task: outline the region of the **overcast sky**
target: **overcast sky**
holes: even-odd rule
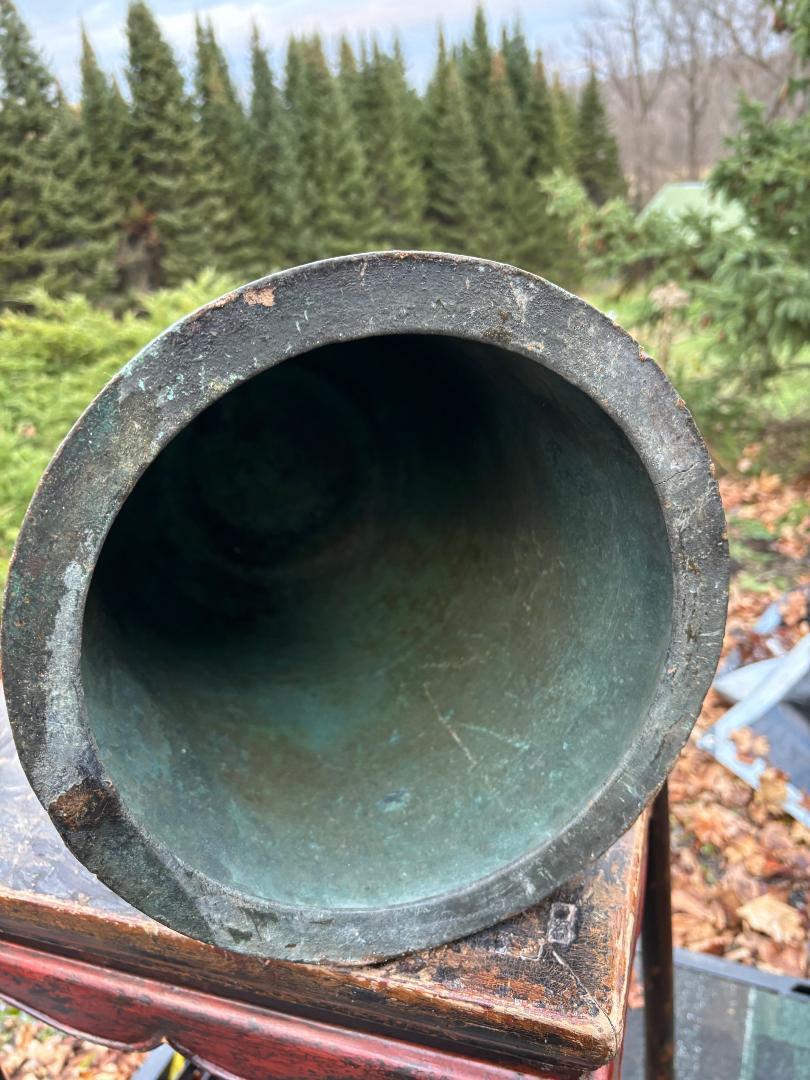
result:
[[[343,31],[355,38],[375,29],[385,43],[396,30],[400,35],[412,79],[421,87],[426,81],[435,51],[436,33],[440,18],[451,41],[458,38],[470,28],[475,0],[256,0],[252,2],[191,0],[152,0],[152,8],[187,69],[193,44],[194,14],[209,16],[242,84],[245,77],[244,60],[251,19],[256,21],[277,65],[283,43],[289,33],[318,30],[332,43]],[[45,55],[70,95],[76,94],[79,20],[83,20],[101,60],[106,67],[121,75],[124,59],[124,25],[127,0],[17,0],[20,10]],[[519,15],[531,46],[541,46],[550,66],[576,73],[579,67],[578,27],[591,0],[489,0],[486,7],[492,30]]]

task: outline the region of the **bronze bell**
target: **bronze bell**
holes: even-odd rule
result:
[[[292,959],[362,962],[457,938],[526,908],[603,851],[629,826],[663,781],[694,721],[718,658],[725,613],[727,559],[723,517],[708,455],[689,414],[662,372],[621,329],[579,299],[532,275],[496,263],[445,254],[390,252],[334,259],[279,273],[221,297],[164,332],[113,379],[78,421],[44,475],[21,532],[8,584],[3,650],[6,695],[20,758],[43,804],[77,857],[127,901],[176,930],[234,950]]]

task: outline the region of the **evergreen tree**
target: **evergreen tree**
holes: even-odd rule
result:
[[[226,59],[217,41],[210,21],[205,25],[198,19],[196,23],[196,54],[195,87],[201,139],[201,157],[210,191],[209,203],[213,212],[207,223],[212,247],[211,264],[242,279],[267,270],[266,255],[257,232],[256,207],[249,169],[249,137],[247,120],[231,79]]]
[[[304,180],[304,196],[311,223],[311,258],[321,258],[376,247],[379,232],[379,217],[376,213],[367,173],[367,162],[357,130],[355,117],[344,95],[339,81],[328,68],[319,36],[315,35],[299,43],[300,55],[295,62],[301,64],[293,109],[299,156]]]
[[[371,145],[375,138],[374,126],[377,119],[378,104],[377,99],[379,75],[377,59],[380,55],[381,51],[376,39],[372,37],[370,44],[362,43],[359,64],[350,45],[345,38],[341,40],[338,76],[339,86],[344,99],[353,113],[356,129],[365,154],[369,157]]]
[[[122,288],[149,288],[181,281],[209,265],[244,279],[281,265],[364,248],[429,246],[483,254],[558,276],[565,275],[561,221],[549,212],[550,190],[539,181],[557,168],[577,176],[597,203],[624,191],[618,156],[593,74],[576,106],[557,79],[550,91],[539,52],[532,61],[520,24],[502,29],[499,52],[491,47],[483,7],[477,6],[470,37],[449,54],[441,35],[436,71],[423,99],[409,85],[398,41],[389,52],[372,39],[358,57],[348,38],[341,39],[336,73],[328,66],[319,36],[289,40],[283,91],[278,87],[255,29],[251,44],[252,99],[246,113],[210,22],[197,22],[193,94],[188,91],[176,60],[144,0],[131,0],[127,21],[129,103],[100,67],[82,28],[81,111],[64,105],[11,0],[0,0],[0,285],[43,277],[54,290],[81,289],[98,298],[114,285],[117,269]]]
[[[487,182],[484,162],[466,96],[465,84],[456,61],[448,57],[443,37],[440,33],[437,68],[427,94],[426,123],[427,247],[465,254],[486,254],[488,250],[487,239]]]
[[[304,58],[305,44],[303,40],[291,35],[287,42],[285,66],[284,93],[285,104],[296,122],[296,127],[307,109],[307,84]]]
[[[344,35],[340,38],[338,55],[339,59],[338,76],[343,96],[349,106],[358,116],[358,122],[360,122],[359,114],[362,110],[364,93],[363,82],[363,74],[367,61],[365,46],[363,46],[363,55],[359,66],[353,48],[348,38]]]
[[[415,156],[421,160],[422,156],[421,138],[423,129],[424,103],[422,97],[407,79],[407,69],[399,37],[395,36],[393,41],[392,60],[398,67],[405,89],[404,105],[405,109],[405,135],[410,141],[415,151]]]
[[[486,104],[483,138],[490,193],[490,257],[532,270],[541,269],[543,241],[540,203],[535,185],[530,183],[528,169],[529,147],[523,122],[507,72],[504,57],[497,53],[493,59],[489,98]]]
[[[98,64],[94,51],[83,26],[81,32],[81,117],[82,133],[95,175],[110,193],[110,211],[122,217],[131,197],[131,182],[126,170],[126,148],[128,109],[115,82],[107,77]]]
[[[296,151],[294,132],[288,108],[281,93],[275,84],[267,56],[254,25],[251,43],[251,64],[252,86],[250,113],[250,143],[252,151],[250,172],[255,199],[257,236],[264,255],[265,268],[292,265],[308,257],[307,225],[308,215],[304,200],[304,185]]]
[[[559,143],[559,127],[556,121],[553,93],[549,90],[541,54],[538,49],[532,68],[532,80],[525,111],[528,142],[527,169],[537,196],[536,208],[538,234],[542,241],[542,249],[537,266],[538,272],[556,281],[571,285],[579,279],[580,265],[574,245],[570,242],[568,222],[552,211],[550,194],[539,180],[565,165],[565,157],[561,155]],[[557,84],[563,115],[573,126],[574,112],[567,108],[569,101],[563,89]],[[572,126],[569,148],[572,149],[574,131]],[[574,163],[568,158],[569,170]]]
[[[193,109],[174,56],[144,0],[133,0],[127,13],[128,55],[127,78],[132,96],[128,140],[128,164],[134,196],[127,223],[128,244],[122,255],[125,283],[138,287],[175,283],[199,273],[210,261],[208,221],[212,218],[210,192],[206,186],[199,132]]]
[[[379,240],[383,247],[414,248],[422,243],[425,185],[421,165],[411,134],[413,130],[411,95],[400,55],[387,56],[374,41],[371,54],[364,69],[364,81],[366,85],[366,102],[365,113],[367,120],[365,145],[371,188],[371,196],[381,216]]]
[[[524,111],[525,123],[528,142],[528,152],[527,169],[529,175],[535,177],[552,171],[559,163],[554,111],[551,94],[548,87],[542,56],[538,49],[531,70],[531,80]]]
[[[526,40],[520,24],[516,22],[510,34],[504,26],[501,37],[501,52],[505,62],[507,74],[519,109],[525,116],[529,103],[534,75],[532,62]]]
[[[108,171],[96,169],[84,126],[73,108],[62,102],[58,118],[52,127],[44,147],[44,170],[40,206],[42,271],[41,282],[53,294],[80,293],[94,299],[102,298],[112,292],[116,284],[115,257],[117,242],[116,219]]]
[[[462,44],[459,60],[459,65],[464,81],[473,124],[479,131],[486,101],[489,91],[493,53],[489,40],[486,18],[483,7],[479,4],[475,11],[472,38],[471,42]]]
[[[308,261],[315,257],[314,222],[312,208],[308,203],[312,188],[308,169],[314,153],[313,138],[314,130],[311,98],[313,90],[312,81],[309,77],[309,66],[306,60],[307,42],[302,38],[292,36],[288,39],[286,56],[283,99],[290,137],[292,156],[300,177],[300,200],[306,225],[298,234],[297,243],[300,261]]]
[[[807,106],[810,83],[810,6],[802,0],[780,0],[771,4],[782,33],[789,35],[795,74],[784,90],[791,107],[784,116],[776,117],[763,105],[748,101],[740,104],[739,131],[730,144],[728,157],[717,163],[709,180],[713,189],[728,200],[734,200],[745,215],[745,229],[719,233],[715,246],[719,259],[702,299],[716,327],[713,350],[723,358],[723,393],[712,403],[714,409],[728,411],[726,388],[737,383],[736,421],[750,430],[750,398],[781,373],[807,368],[806,349],[810,334],[810,186],[807,181],[810,156],[810,111]],[[799,440],[806,463],[810,444],[807,437],[808,396],[805,391]]]
[[[11,0],[0,0],[0,287],[7,296],[10,287],[36,277],[42,270],[43,264],[41,256],[42,230],[41,218],[42,186],[47,169],[44,147],[60,113],[56,84],[33,44],[28,31]]]
[[[577,119],[577,142],[576,171],[579,179],[592,201],[599,205],[614,197],[622,196],[626,190],[626,184],[621,170],[617,143],[611,132],[595,72],[592,70],[581,96]]]
[[[562,84],[558,74],[555,74],[551,90],[551,100],[554,129],[555,156],[559,168],[569,175],[575,175],[576,171],[578,140],[577,115],[576,106],[569,93]]]

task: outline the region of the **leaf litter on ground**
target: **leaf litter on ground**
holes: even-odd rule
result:
[[[784,813],[782,806],[788,776],[773,766],[766,769],[757,792],[696,746],[697,738],[722,716],[731,705],[711,689],[693,733],[681,754],[669,781],[672,830],[673,931],[676,945],[800,978],[810,975],[808,900],[810,896],[810,830]],[[743,538],[732,546],[733,570],[723,656],[736,648],[744,664],[774,656],[766,637],[751,630],[768,605],[781,599],[782,626],[776,631],[779,647],[787,651],[809,632],[807,595],[798,588],[810,584],[810,477],[787,484],[773,473],[723,477],[719,483],[732,537]],[[768,755],[768,739],[745,727],[733,735],[739,757],[747,762]],[[745,536],[756,535],[750,565],[746,558]],[[750,528],[751,522],[762,528],[756,533]]]
[[[97,1045],[59,1031],[24,1013],[0,1003],[0,1069],[7,1080],[129,1080],[146,1057],[145,1053],[132,1053]]]

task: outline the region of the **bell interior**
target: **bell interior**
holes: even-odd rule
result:
[[[282,904],[320,908],[377,908],[455,892],[519,859],[563,829],[596,796],[645,721],[666,654],[672,608],[672,569],[665,527],[654,487],[627,437],[591,398],[540,364],[505,348],[450,337],[390,335],[325,346],[270,368],[226,394],[181,431],[147,469],[111,526],[88,593],[82,640],[82,680],[88,716],[99,754],[130,814],[185,862],[229,887]]]

